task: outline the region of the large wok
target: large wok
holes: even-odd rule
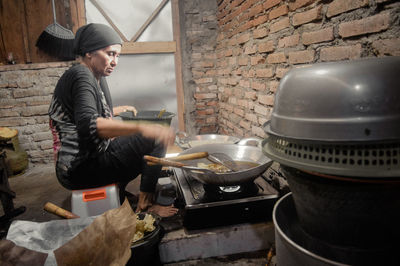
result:
[[[203,172],[198,169],[192,170],[185,167],[181,169],[203,184],[208,184],[222,186],[227,186],[240,185],[240,184],[252,181],[268,169],[273,161],[263,154],[262,150],[259,145],[257,146],[242,145],[248,142],[245,138],[237,144],[205,144],[190,148],[180,153],[181,155],[199,152],[208,152],[209,154],[216,153],[224,153],[230,156],[234,161],[256,163],[257,166],[239,171],[235,172],[219,173],[210,174],[209,171]],[[185,162],[186,165],[196,166],[200,162],[211,164],[206,158],[202,158]],[[254,138],[249,140],[254,141]]]

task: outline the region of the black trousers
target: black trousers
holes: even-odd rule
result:
[[[161,170],[161,165],[149,166],[143,158],[144,155],[149,155],[157,157],[164,157],[166,152],[165,147],[152,139],[145,138],[141,135],[131,135],[116,138],[111,141],[109,146],[105,152],[93,158],[88,159],[87,161],[81,164],[72,171],[69,172],[68,178],[59,178],[60,183],[68,189],[81,189],[97,187],[115,183],[125,185],[141,174],[140,191],[147,192],[154,192]]]

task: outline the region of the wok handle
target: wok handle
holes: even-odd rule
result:
[[[50,213],[55,214],[63,218],[70,219],[79,218],[79,216],[64,209],[50,202],[47,202],[44,206],[44,210],[45,210]]]
[[[172,161],[162,158],[155,157],[147,155],[144,155],[144,159],[149,163],[155,163],[160,165],[167,166],[177,167],[179,168],[185,166],[183,163]]]
[[[198,153],[193,153],[189,154],[179,155],[174,157],[170,157],[167,159],[173,161],[190,160],[204,158],[208,157],[208,152],[196,152]]]

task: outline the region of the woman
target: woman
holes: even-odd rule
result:
[[[74,50],[78,57],[79,64],[73,66],[62,75],[56,86],[49,110],[50,121],[52,129],[59,141],[55,141],[57,153],[56,172],[59,182],[68,189],[79,189],[97,187],[113,183],[120,183],[123,187],[141,173],[140,192],[136,211],[152,211],[164,217],[174,215],[178,210],[170,206],[162,206],[152,205],[155,187],[161,170],[161,166],[148,166],[142,157],[146,154],[159,157],[164,157],[167,145],[172,144],[175,136],[173,131],[169,128],[158,125],[126,123],[120,121],[112,120],[112,116],[124,111],[130,110],[136,112],[135,108],[130,106],[124,106],[113,108],[109,91],[105,77],[110,75],[117,65],[119,55],[121,51],[121,40],[114,30],[105,25],[92,23],[78,29],[74,42]]]

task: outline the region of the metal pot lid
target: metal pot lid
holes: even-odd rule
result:
[[[309,66],[299,67],[290,70],[281,81],[276,96],[270,124],[263,129],[268,133],[295,139],[330,141],[367,141],[400,140],[400,57],[384,57],[378,58],[357,60],[344,62],[320,63]]]

